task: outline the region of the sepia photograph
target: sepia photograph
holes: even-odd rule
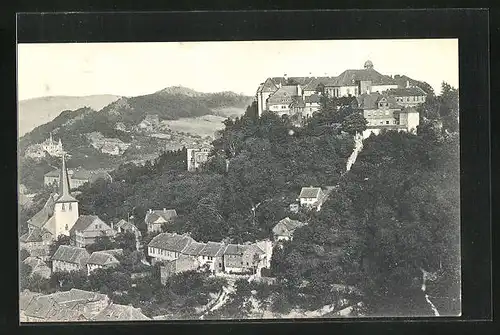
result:
[[[185,320],[344,319],[379,317],[446,317],[462,315],[461,276],[459,98],[459,39],[398,39],[60,43],[18,43],[17,48],[19,311],[20,323]]]

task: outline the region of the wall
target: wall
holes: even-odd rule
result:
[[[416,106],[425,102],[426,98],[425,96],[410,96],[412,97],[404,96],[398,96],[397,98],[396,96],[396,101],[401,105],[407,107],[412,107]]]
[[[407,113],[407,130],[410,132],[415,133],[418,125],[419,125],[419,113]]]
[[[300,198],[300,204],[303,205],[311,205],[311,206],[317,203],[318,201],[318,199],[316,198]]]
[[[152,257],[156,259],[156,261],[163,260],[172,260],[177,259],[179,255],[177,252],[169,251],[151,247],[148,247],[148,256]]]
[[[70,235],[69,231],[73,226],[76,222],[79,216],[78,206],[78,202],[72,202],[68,203],[56,203],[54,211],[55,219],[55,232],[54,236],[56,237],[62,234],[68,236]]]
[[[68,271],[66,272],[72,271],[76,271],[80,270],[80,266],[77,264],[65,262],[57,260],[53,260],[55,261],[52,261],[52,272],[59,272]]]
[[[392,125],[398,124],[394,116],[394,112],[400,110],[392,109],[374,109],[372,110],[363,110],[363,114],[365,118],[368,122],[367,126]]]

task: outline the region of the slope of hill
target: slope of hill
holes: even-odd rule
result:
[[[18,136],[20,137],[37,127],[51,121],[63,111],[68,110],[75,110],[84,107],[88,107],[94,110],[100,110],[105,106],[117,100],[120,96],[110,95],[93,95],[89,96],[84,96],[80,97],[76,96],[53,96],[29,99],[20,101],[18,107],[19,131]]]

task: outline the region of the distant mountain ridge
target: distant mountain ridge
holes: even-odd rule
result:
[[[19,143],[19,151],[22,156],[29,146],[43,142],[52,131],[55,138],[62,138],[66,150],[76,152],[87,146],[85,139],[80,137],[85,134],[97,132],[108,138],[118,138],[125,142],[129,142],[134,134],[139,136],[141,132],[139,125],[148,115],[157,115],[159,120],[174,120],[190,118],[196,118],[207,115],[220,115],[220,110],[227,109],[240,109],[242,114],[246,108],[253,101],[253,97],[245,96],[231,92],[209,93],[202,93],[180,86],[172,86],[148,95],[132,97],[118,97],[98,111],[94,111],[90,108],[84,106],[74,110],[65,110],[56,117],[48,122],[40,125],[20,138]],[[197,133],[195,128],[192,133]]]
[[[66,110],[74,110],[85,107],[89,107],[93,110],[97,111],[120,98],[120,96],[108,94],[102,95],[76,96],[51,96],[28,99],[19,101],[18,106],[18,126],[19,131],[18,136],[21,137],[35,128],[41,125],[51,121],[61,113]]]

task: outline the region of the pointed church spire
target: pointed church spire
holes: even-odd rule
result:
[[[74,202],[78,201],[70,194],[70,184],[68,172],[66,166],[65,159],[65,155],[63,152],[62,161],[62,167],[60,172],[59,189],[59,197],[57,201],[58,202]]]

